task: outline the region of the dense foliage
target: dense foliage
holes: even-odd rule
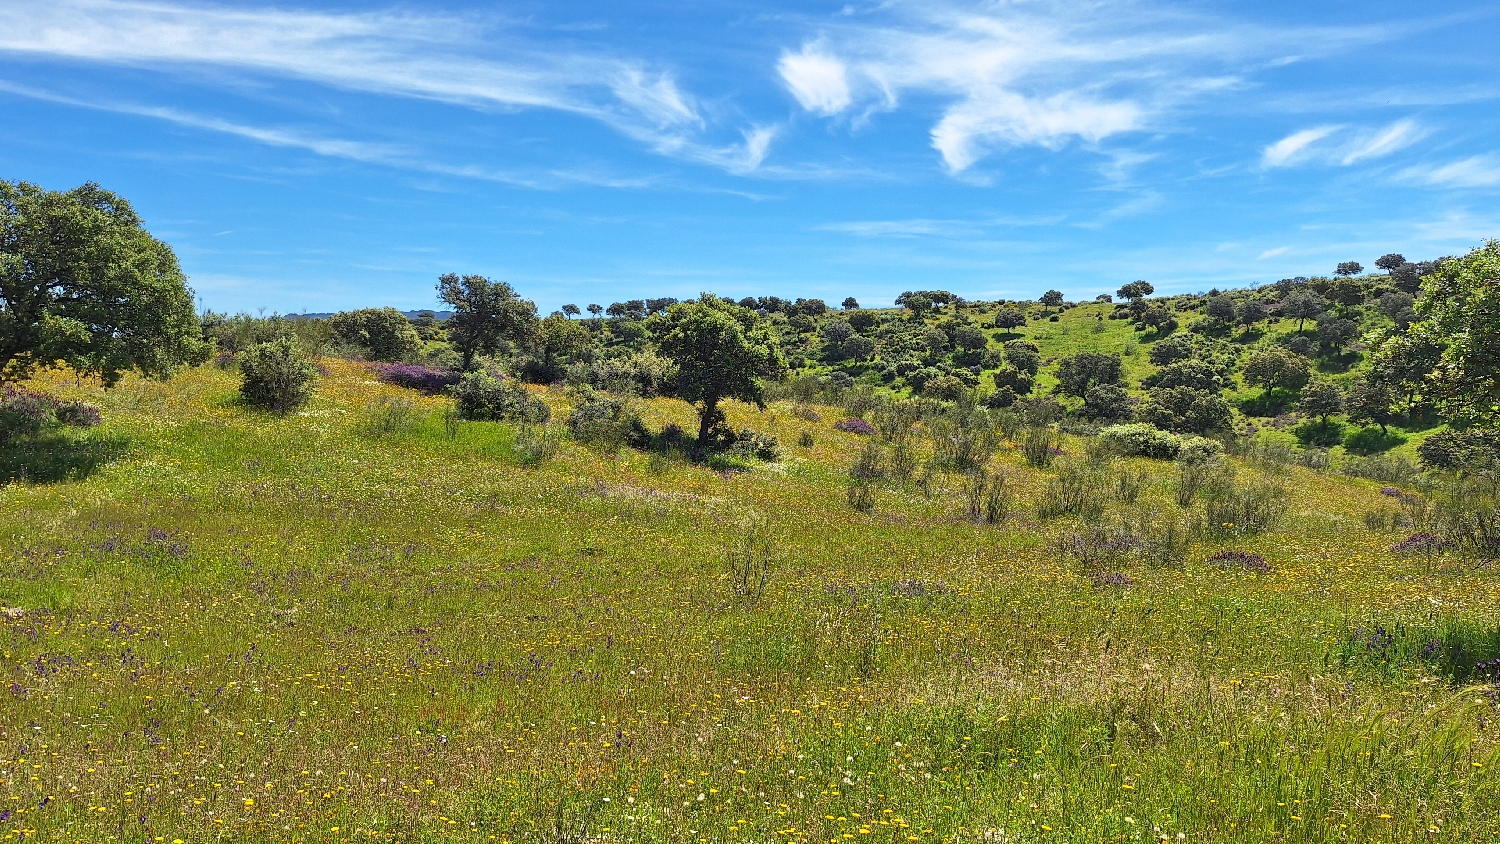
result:
[[[171,247],[151,236],[127,201],[91,182],[67,192],[51,192],[25,182],[0,182],[0,380],[20,380],[36,368],[61,362],[80,373],[99,376],[106,384],[115,384],[124,372],[134,370],[153,377],[166,377],[181,366],[202,361],[206,353],[192,297]]]

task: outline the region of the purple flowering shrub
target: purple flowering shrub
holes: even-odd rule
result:
[[[837,421],[832,425],[834,429],[845,432],[863,435],[871,435],[877,432],[874,426],[866,420],[858,418],[850,418]]]
[[[15,385],[7,385],[0,389],[0,441],[38,434],[47,428],[59,425],[78,427],[91,427],[100,423],[102,418],[98,407],[82,402],[64,401],[48,394]]]
[[[1449,544],[1441,538],[1433,534],[1425,532],[1417,532],[1391,547],[1391,552],[1406,554],[1426,554],[1435,553],[1445,550]]]
[[[458,373],[417,364],[395,363],[382,363],[371,366],[377,377],[384,382],[411,389],[430,395],[441,393],[459,382],[460,378]]]
[[[1227,568],[1239,568],[1260,573],[1270,572],[1270,565],[1261,555],[1241,550],[1223,550],[1213,554],[1208,558],[1208,562]]]

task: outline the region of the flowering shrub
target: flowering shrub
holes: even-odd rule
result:
[[[1270,572],[1270,567],[1266,560],[1260,555],[1242,550],[1224,550],[1215,553],[1208,558],[1209,562],[1225,567],[1236,567],[1260,573]]]
[[[461,376],[455,372],[416,364],[394,363],[374,364],[372,368],[379,380],[399,386],[416,390],[429,395],[441,393],[459,382]]]
[[[66,402],[44,393],[14,385],[6,385],[0,392],[0,441],[26,436],[32,436],[54,425],[90,427],[101,423],[101,415],[98,408],[83,402]]]
[[[863,435],[871,435],[876,433],[874,426],[866,420],[858,418],[850,418],[837,421],[832,425],[836,430]]]
[[[1445,540],[1433,534],[1425,532],[1419,532],[1413,534],[1406,539],[1392,546],[1391,551],[1395,553],[1414,553],[1419,554],[1439,552],[1447,548],[1448,544]]]

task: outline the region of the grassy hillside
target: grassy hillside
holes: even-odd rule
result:
[[[233,375],[206,366],[163,384],[132,379],[109,393],[56,374],[37,386],[102,406],[106,425],[5,453],[10,484],[0,489],[0,598],[6,692],[0,727],[0,835],[46,841],[1056,841],[1475,841],[1500,839],[1500,742],[1495,691],[1471,671],[1500,628],[1495,566],[1441,554],[1393,554],[1395,501],[1374,483],[1287,466],[1236,464],[1240,481],[1274,485],[1290,508],[1272,531],[1252,535],[1231,524],[1202,524],[1181,560],[1126,547],[1077,551],[1092,529],[1072,517],[1041,519],[1037,508],[1061,473],[1077,470],[1110,489],[1104,522],[1153,538],[1198,512],[1177,504],[1171,463],[1086,456],[1084,441],[1067,438],[1052,470],[1032,470],[1010,446],[993,461],[1016,493],[1008,518],[994,526],[965,519],[961,477],[938,474],[927,487],[882,485],[868,514],[848,506],[845,470],[868,439],[831,428],[841,410],[731,407],[729,423],[775,434],[789,447],[783,461],[727,474],[658,454],[597,454],[566,442],[538,465],[521,466],[508,423],[443,424],[444,402],[375,382],[363,366],[331,359],[316,400],[286,418],[243,409]],[[1084,350],[1122,351],[1131,380],[1151,369],[1126,322],[1095,320],[1092,305],[1025,329],[1049,357]],[[377,399],[403,394],[418,417],[372,434]],[[648,427],[694,424],[685,403],[657,398],[643,405]],[[1209,559],[1224,549],[1261,556],[1269,569]],[[734,564],[753,568],[747,588],[735,589]],[[539,391],[560,412],[566,393]]]

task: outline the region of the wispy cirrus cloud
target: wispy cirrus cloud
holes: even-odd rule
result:
[[[1272,29],[1205,17],[1153,4],[1134,2],[1093,3],[1085,9],[1072,2],[966,4],[897,0],[882,5],[885,23],[832,23],[799,50],[783,52],[778,68],[783,84],[806,112],[834,117],[862,106],[866,110],[895,109],[904,97],[934,98],[944,104],[929,139],[950,172],[957,175],[996,150],[1020,146],[1060,147],[1071,142],[1095,144],[1113,136],[1158,127],[1174,109],[1205,94],[1242,85],[1247,76],[1280,60],[1291,61],[1313,49],[1324,51],[1388,38],[1390,33],[1378,27]]]
[[[1460,188],[1476,188],[1500,186],[1500,155],[1491,153],[1474,156],[1440,165],[1419,165],[1404,169],[1400,175],[1405,181],[1441,187]]]
[[[672,71],[642,60],[600,51],[546,49],[528,42],[502,22],[488,19],[388,12],[321,12],[264,8],[234,8],[120,0],[13,0],[0,6],[0,53],[79,63],[120,65],[187,74],[201,68],[310,82],[358,92],[433,100],[483,110],[548,109],[595,119],[659,152],[736,169],[758,165],[771,135],[752,127],[743,145],[715,146],[702,136],[706,121],[696,100],[679,86]]]
[[[1268,169],[1314,163],[1329,165],[1346,166],[1384,157],[1410,146],[1430,133],[1413,119],[1401,119],[1382,127],[1358,129],[1340,125],[1324,125],[1297,131],[1267,146],[1262,152],[1261,167]]]
[[[326,157],[387,166],[433,174],[541,189],[581,184],[626,188],[646,187],[653,183],[650,179],[616,177],[582,170],[514,171],[476,165],[457,165],[441,163],[406,145],[330,137],[298,127],[274,126],[256,126],[166,107],[92,101],[62,95],[36,88],[0,81],[0,92],[74,107],[154,119],[189,128],[239,137],[274,147],[300,149]]]

